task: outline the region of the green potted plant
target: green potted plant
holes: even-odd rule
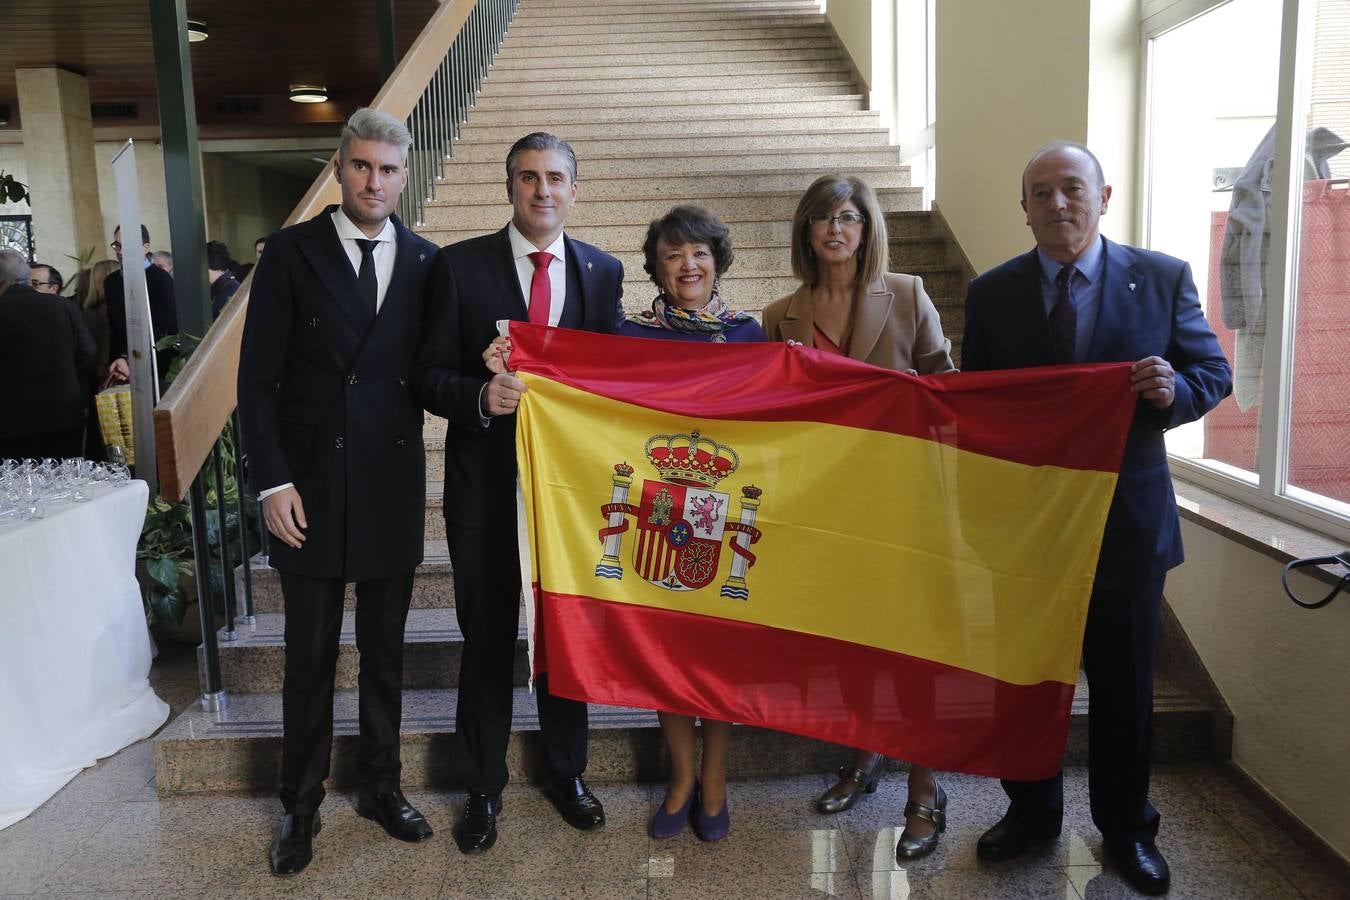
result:
[[[200,640],[200,619],[189,506],[186,501],[172,502],[157,495],[150,500],[137,552],[137,570],[148,624],[165,638],[196,642]],[[229,424],[219,439],[222,458],[225,519],[222,524],[212,461],[208,458],[203,470],[206,476],[206,536],[211,558],[209,567],[210,579],[203,596],[209,596],[216,620],[223,621],[225,609],[225,577],[220,562],[222,541],[228,548],[231,566],[244,562],[242,536],[247,535],[249,551],[256,552],[261,545],[257,499],[246,494],[244,522],[239,522],[239,485],[235,477],[236,440]],[[167,336],[157,343],[156,350],[177,346],[180,352],[169,370],[168,381],[172,381],[201,339],[183,334]]]

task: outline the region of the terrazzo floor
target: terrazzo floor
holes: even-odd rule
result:
[[[565,825],[539,791],[526,785],[507,788],[497,846],[480,858],[459,855],[449,831],[463,796],[459,791],[408,791],[410,799],[428,816],[438,834],[424,845],[402,845],[354,813],[351,794],[329,794],[313,862],[301,876],[281,881],[269,875],[265,853],[281,811],[274,796],[206,795],[159,799],[154,789],[152,743],[144,740],[86,770],[31,817],[0,832],[0,897],[175,898],[191,897],[630,898],[1044,898],[1096,900],[1134,896],[1104,854],[1087,812],[1085,770],[1067,771],[1067,810],[1062,837],[1020,860],[994,865],[978,862],[973,851],[980,832],[999,817],[1006,802],[996,781],[949,774],[942,779],[950,798],[948,829],[935,855],[902,867],[893,860],[904,800],[903,776],[891,774],[874,795],[846,814],[822,817],[811,809],[811,799],[830,782],[826,775],[734,781],[731,786],[732,834],[720,844],[703,845],[688,832],[667,842],[648,839],[645,823],[663,797],[661,785],[593,784],[606,809],[609,824],[600,832],[582,834]],[[1164,817],[1159,842],[1173,869],[1172,898],[1350,898],[1350,889],[1285,836],[1212,765],[1173,765],[1155,769],[1153,799]],[[196,696],[192,653],[166,647],[151,674],[158,693],[178,712]]]

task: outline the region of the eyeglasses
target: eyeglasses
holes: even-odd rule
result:
[[[40,288],[48,286],[59,286],[59,282],[49,281],[45,281],[34,279],[30,281],[33,288]]]
[[[867,220],[861,213],[848,211],[837,215],[818,214],[809,217],[809,221],[812,226],[829,226],[836,222],[842,227],[857,227]]]
[[[119,241],[114,241],[110,243],[110,247],[115,251],[120,252],[123,248],[123,244]]]

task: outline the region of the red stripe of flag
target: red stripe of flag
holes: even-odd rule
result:
[[[1129,392],[1129,363],[1031,368],[998,372],[958,373],[920,378],[802,347],[774,343],[702,344],[611,336],[511,322],[511,363],[518,371],[536,374],[593,394],[698,420],[811,421],[911,436],[1018,463],[1116,472],[1136,402]],[[1092,422],[1092,428],[1073,431],[1073,423]]]
[[[550,692],[577,700],[702,715],[784,731],[873,751],[944,770],[1023,780],[1047,778],[1059,770],[1065,744],[1074,686],[1058,682],[1017,685],[920,658],[789,630],[543,591],[541,631],[548,634],[546,667]]]

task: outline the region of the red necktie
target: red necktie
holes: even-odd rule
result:
[[[548,325],[550,320],[551,292],[551,283],[548,272],[548,268],[554,257],[550,252],[537,251],[527,254],[535,267],[531,282],[528,318],[530,323]]]

